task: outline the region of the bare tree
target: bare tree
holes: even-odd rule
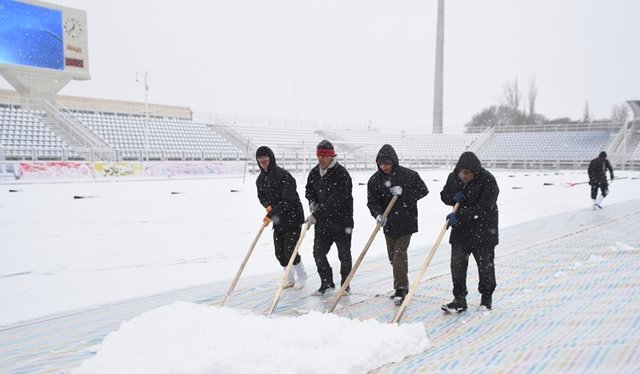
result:
[[[620,123],[625,123],[627,120],[629,113],[629,107],[624,103],[620,104],[618,104],[613,106],[611,110],[611,119],[613,122]]]
[[[510,82],[505,83],[503,87],[504,106],[510,107],[513,111],[519,111],[520,105],[520,93],[518,87],[518,82],[517,77],[512,83]]]
[[[500,110],[500,116],[504,123],[513,126],[524,125],[526,122],[524,113],[520,110],[521,98],[521,94],[519,90],[517,76],[513,82],[508,82],[503,85],[503,104],[499,106]]]
[[[493,106],[484,109],[473,116],[472,120],[465,124],[465,132],[470,133],[477,132],[481,132],[491,127],[495,127],[518,126],[524,124],[526,120],[525,116],[521,111],[513,109],[503,105],[498,106]]]
[[[535,106],[538,93],[538,89],[536,83],[535,77],[531,77],[529,81],[528,98],[529,114],[528,116],[530,124],[534,124],[536,117]]]

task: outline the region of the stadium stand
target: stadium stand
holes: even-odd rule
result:
[[[494,167],[514,168],[561,169],[578,169],[586,167],[589,161],[596,156],[599,151],[606,150],[623,124],[607,123],[593,123],[549,124],[534,126],[507,127],[495,130],[494,134],[480,147],[476,151],[480,157],[488,164]]]
[[[587,159],[593,156],[594,150],[603,149],[613,135],[612,131],[602,130],[594,130],[592,131],[569,131],[547,132],[528,132],[498,133],[494,135],[493,141],[486,151],[482,153],[483,158],[494,160],[506,160],[510,159],[547,161],[551,160],[566,161],[572,161],[578,159]]]
[[[238,159],[240,151],[206,124],[180,118],[150,117],[147,124],[146,116],[117,113],[99,113],[83,111],[76,111],[72,114],[106,141],[109,145],[118,150],[123,158],[136,158],[143,149],[151,159],[184,159],[186,154],[191,154],[193,159]]]
[[[266,126],[236,122],[232,125],[229,125],[224,121],[225,126],[230,127],[237,131],[249,146],[250,149],[255,149],[261,145],[268,144],[276,154],[284,155],[287,154],[303,154],[313,152],[317,143],[323,139],[322,137],[315,129],[306,127],[288,127],[278,124]]]
[[[67,144],[41,122],[39,118],[44,113],[28,110],[24,110],[17,106],[0,104],[0,145],[4,158],[29,158],[33,159],[42,158],[61,158],[63,155],[63,150],[67,148]]]
[[[263,144],[269,145],[277,156],[285,162],[290,159],[302,160],[306,164],[315,161],[315,146],[323,139],[329,139],[335,145],[343,163],[353,169],[369,169],[375,167],[375,156],[382,145],[388,143],[393,145],[402,163],[408,166],[421,167],[443,163],[450,164],[464,151],[469,149],[474,142],[482,134],[462,134],[458,135],[413,133],[407,132],[381,132],[376,130],[360,129],[344,124],[319,124],[307,121],[294,123],[290,121],[251,117],[219,116],[216,119],[218,125],[235,130],[251,150]]]
[[[618,147],[620,153],[627,154],[628,150],[633,150],[626,163],[628,167],[636,170],[640,169],[640,100],[636,100],[627,102],[633,113],[634,117],[622,130],[626,136],[626,142],[622,139]]]
[[[223,115],[197,118],[189,108],[163,105],[144,106],[140,103],[60,96],[55,107],[48,103],[43,110],[25,110],[15,92],[0,91],[0,160],[104,160],[253,160],[253,152],[259,145],[269,145],[275,152],[280,164],[292,170],[306,170],[315,164],[315,146],[321,139],[329,139],[334,143],[343,164],[352,169],[375,169],[375,154],[383,143],[393,144],[403,165],[416,168],[452,167],[461,153],[468,150],[476,152],[487,166],[501,168],[522,169],[582,169],[602,150],[606,150],[616,168],[640,169],[640,101],[627,101],[635,116],[626,123],[578,123],[492,128],[480,133],[456,134],[427,134],[420,130],[394,130],[380,131],[374,128],[335,124]],[[74,138],[63,132],[74,130],[86,132],[88,140],[83,143],[73,143]],[[110,153],[99,153],[97,147],[106,147]],[[66,127],[56,125],[58,121],[68,122]]]

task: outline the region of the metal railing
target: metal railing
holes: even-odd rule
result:
[[[52,116],[52,121],[49,121],[48,125],[57,129],[80,143],[80,147],[99,149],[110,149],[109,145],[105,142],[97,135],[76,118],[71,115],[69,110],[63,107],[61,112],[56,106],[45,100],[42,100],[43,108],[48,115]]]

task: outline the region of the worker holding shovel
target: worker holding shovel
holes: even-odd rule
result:
[[[276,258],[285,271],[301,233],[301,225],[305,222],[303,207],[297,191],[296,179],[282,167],[277,166],[273,151],[268,146],[260,146],[256,152],[256,159],[260,169],[260,173],[256,180],[258,199],[266,211],[264,222],[273,224],[273,238]],[[293,264],[293,270],[288,273],[284,288],[294,287],[298,289],[303,288],[306,283],[308,277],[299,254],[297,254]]]
[[[386,143],[380,149],[376,158],[378,169],[370,178],[367,186],[368,192],[367,197],[368,201],[367,205],[371,214],[382,228],[385,236],[389,260],[393,269],[393,284],[395,292],[393,298],[395,305],[401,305],[409,289],[407,252],[412,234],[418,231],[418,216],[417,201],[428,194],[428,189],[425,183],[415,171],[399,165],[398,157],[393,147]],[[390,202],[393,196],[398,196],[398,200],[388,217],[383,218],[382,213]]]
[[[478,267],[479,277],[478,290],[482,296],[480,305],[492,310],[492,296],[496,286],[496,282],[494,265],[495,247],[498,243],[498,210],[497,201],[499,190],[496,180],[492,174],[481,166],[481,162],[473,152],[466,151],[461,155],[454,169],[449,175],[441,194],[441,199],[444,204],[452,206],[459,205],[459,209],[447,215],[448,223],[451,227],[450,241],[451,247],[451,261],[450,266],[452,278],[454,300],[450,303],[441,306],[444,311],[462,312],[467,310],[467,271],[470,255],[473,255]]]

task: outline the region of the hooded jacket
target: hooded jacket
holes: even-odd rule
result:
[[[493,175],[481,166],[481,162],[473,152],[464,152],[460,157],[454,169],[449,175],[441,194],[441,201],[447,205],[454,206],[456,202],[452,199],[457,192],[462,191],[465,197],[456,214],[459,223],[452,226],[449,243],[453,244],[470,245],[486,245],[495,246],[499,243],[498,226],[498,212],[497,199],[500,191]],[[475,178],[466,184],[457,176],[460,169],[466,169],[475,172]]]
[[[382,214],[393,197],[389,191],[390,187],[401,186],[402,191],[387,218],[387,222],[383,228],[385,235],[395,239],[418,231],[418,216],[417,201],[429,193],[428,188],[417,172],[399,165],[398,157],[393,147],[388,144],[384,144],[376,155],[376,164],[383,160],[390,161],[393,166],[392,171],[388,176],[379,168],[370,178],[367,185],[367,205],[372,216],[376,217]]]
[[[610,175],[610,179],[614,179],[613,168],[608,160],[605,152],[601,152],[597,158],[593,159],[590,163],[588,168],[589,184],[593,186],[598,186],[602,184],[607,182],[606,171],[608,170]]]
[[[261,205],[265,207],[271,206],[272,210],[267,215],[272,221],[274,230],[281,231],[298,230],[304,222],[304,213],[300,198],[297,191],[296,179],[287,171],[277,165],[275,157],[272,150],[269,147],[263,146],[256,151],[256,162],[259,155],[268,154],[270,161],[269,166],[267,171],[263,170],[258,163],[261,171],[256,180],[257,194]]]

